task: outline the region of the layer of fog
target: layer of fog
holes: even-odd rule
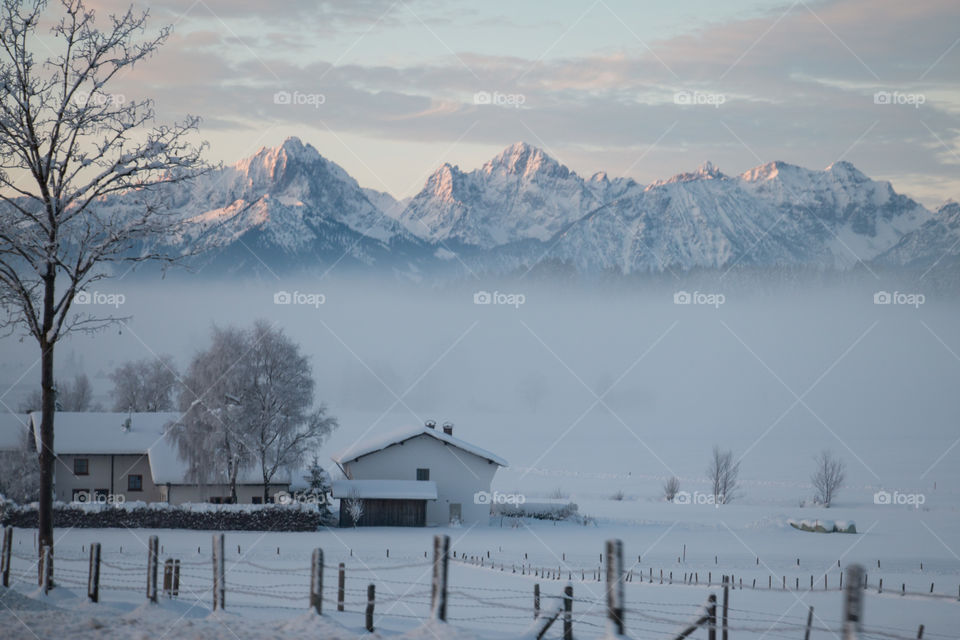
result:
[[[960,413],[960,332],[957,299],[928,295],[921,306],[875,305],[872,294],[883,286],[764,288],[716,286],[700,293],[723,293],[723,305],[674,304],[674,287],[599,287],[482,280],[444,289],[361,279],[208,281],[181,276],[173,280],[138,279],[100,282],[97,293],[124,295],[120,308],[87,306],[83,309],[130,317],[122,325],[91,336],[72,336],[58,351],[58,378],[84,371],[92,378],[99,403],[110,406],[108,373],[124,361],[168,353],[185,369],[192,353],[205,346],[211,324],[248,324],[260,316],[278,324],[311,356],[319,395],[342,425],[321,453],[326,457],[359,439],[430,419],[454,421],[457,435],[508,458],[512,468],[496,476],[498,488],[543,491],[593,478],[600,492],[619,487],[644,495],[656,495],[659,479],[675,473],[691,487],[701,481],[711,445],[720,444],[743,456],[744,488],[758,496],[771,487],[792,486],[801,498],[815,452],[828,447],[848,461],[848,484],[866,492],[877,487],[955,490],[959,473],[956,418]],[[30,340],[0,339],[2,402],[14,408],[40,378],[36,347]],[[477,291],[501,294],[493,304],[474,304]],[[292,304],[274,304],[277,291],[296,293]]]

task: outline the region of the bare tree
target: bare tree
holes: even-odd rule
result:
[[[115,319],[72,313],[74,298],[91,284],[112,274],[111,265],[174,257],[153,248],[160,237],[167,237],[185,222],[168,214],[157,188],[190,179],[203,169],[200,148],[188,141],[198,123],[194,117],[176,125],[150,128],[154,115],[151,101],[129,100],[107,93],[112,81],[155,52],[171,34],[167,27],[154,36],[145,37],[146,15],[130,11],[110,17],[102,30],[82,0],[62,0],[49,35],[39,33],[46,0],[0,0],[0,265],[0,323],[14,331],[23,330],[37,341],[41,359],[42,418],[40,426],[39,550],[54,544],[52,523],[55,403],[54,354],[56,344],[71,331],[99,329]],[[114,206],[113,197],[123,193],[138,201],[135,206]],[[36,51],[51,51],[48,58],[37,60]]]
[[[362,517],[364,513],[364,507],[363,500],[354,494],[344,500],[344,504],[347,513],[352,522],[354,527],[357,527],[359,521]]]
[[[281,331],[272,327],[265,320],[258,320],[248,335],[247,355],[244,359],[246,379],[241,401],[244,429],[249,436],[251,448],[258,460],[263,481],[264,502],[268,502],[271,479],[282,468],[291,469],[300,464],[309,449],[320,446],[337,425],[336,419],[327,415],[324,405],[314,410],[314,384],[307,357],[301,354],[298,346]]]
[[[710,463],[708,467],[707,474],[711,482],[714,499],[716,504],[726,504],[732,501],[737,495],[740,462],[734,462],[732,451],[721,451],[718,446],[714,446]]]
[[[663,485],[664,499],[668,502],[672,502],[676,496],[680,489],[680,480],[676,476],[672,476],[665,481]]]
[[[229,484],[233,503],[237,500],[236,484],[241,469],[249,467],[254,459],[239,416],[239,403],[246,387],[244,359],[250,346],[244,331],[234,328],[224,329],[213,327],[211,347],[195,355],[183,380],[179,401],[182,418],[168,430],[167,437],[177,444],[181,457],[188,463],[189,475],[195,481],[203,483],[218,482]]]
[[[128,362],[115,369],[110,376],[114,384],[112,393],[115,411],[146,412],[156,412],[171,411],[175,408],[174,397],[178,375],[171,356],[164,355],[157,357]]]
[[[65,382],[55,381],[55,411],[70,411],[81,412],[102,410],[101,406],[93,404],[92,388],[87,376],[81,373],[76,375],[72,382]],[[42,393],[40,389],[34,389],[20,405],[20,410],[25,413],[41,411],[42,407]]]
[[[826,507],[830,506],[837,491],[845,479],[845,464],[842,459],[836,458],[828,451],[824,449],[816,458],[816,468],[810,480],[816,492],[816,501]]]

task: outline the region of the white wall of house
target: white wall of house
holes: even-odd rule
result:
[[[396,480],[417,480],[417,468],[429,468],[429,479],[437,484],[438,498],[434,501],[427,501],[426,518],[428,525],[447,525],[451,519],[451,505],[459,505],[462,522],[486,522],[490,512],[490,504],[475,504],[474,493],[481,491],[489,492],[492,480],[498,468],[497,464],[423,434],[406,441],[363,456],[343,465],[348,477],[355,480],[373,479]]]
[[[75,490],[85,490],[93,497],[97,491],[105,491],[128,501],[156,502],[161,500],[159,489],[153,483],[148,459],[146,455],[59,455],[55,465],[55,500],[70,503],[73,499]],[[76,458],[87,459],[88,475],[78,475],[74,473]],[[134,491],[129,489],[129,479],[130,475],[140,475],[142,490]]]
[[[229,498],[231,494],[229,485],[178,485],[170,485],[169,492],[169,501],[173,504],[210,502],[211,498]],[[263,485],[237,485],[238,503],[252,504],[255,498],[262,501],[263,491]],[[278,492],[287,490],[287,486],[271,484],[270,495],[275,497]],[[167,486],[161,485],[159,489],[161,501],[168,501]]]

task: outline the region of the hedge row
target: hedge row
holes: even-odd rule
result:
[[[328,524],[323,513],[315,508],[307,509],[283,505],[265,505],[259,508],[246,510],[222,509],[198,511],[174,506],[162,509],[151,508],[147,506],[106,508],[93,510],[75,506],[57,504],[54,509],[54,527],[96,528],[140,528],[208,530],[265,531],[314,531]],[[36,528],[39,519],[36,505],[19,506],[8,504],[0,507],[0,524],[26,528]]]

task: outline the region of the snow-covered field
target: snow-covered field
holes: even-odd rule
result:
[[[672,290],[594,292],[515,283],[478,282],[475,288],[525,293],[522,308],[476,307],[469,288],[428,292],[400,287],[367,295],[349,285],[287,281],[218,288],[217,308],[208,308],[209,287],[129,290],[125,312],[135,316],[119,333],[73,338],[60,351],[64,363],[89,372],[104,402],[105,375],[123,359],[170,352],[183,368],[193,350],[204,346],[210,322],[247,324],[260,315],[276,321],[311,354],[319,391],[342,424],[321,452],[323,459],[359,440],[430,418],[455,421],[457,436],[506,458],[511,466],[498,472],[492,488],[541,502],[557,494],[577,504],[588,524],[494,521],[489,526],[444,530],[332,530],[313,533],[227,533],[227,610],[211,616],[210,532],[95,530],[57,531],[57,570],[62,582],[50,597],[36,594],[32,531],[16,531],[14,570],[22,579],[0,599],[0,638],[302,638],[362,636],[366,584],[376,583],[378,634],[436,638],[450,632],[492,638],[519,635],[533,622],[533,584],[541,582],[545,607],[570,579],[575,591],[575,636],[602,636],[603,585],[592,579],[605,539],[620,538],[635,579],[627,584],[627,630],[633,637],[668,638],[694,616],[723,573],[745,584],[731,593],[732,638],[802,638],[808,604],[816,608],[814,639],[835,637],[841,610],[839,571],[855,561],[867,568],[866,626],[908,639],[924,624],[924,638],[960,638],[960,471],[957,427],[960,338],[956,302],[930,293],[920,309],[872,304],[872,286],[861,290],[724,290],[727,302],[720,309],[672,304]],[[674,474],[693,500],[709,491],[704,471],[714,443],[742,455],[741,497],[724,507],[664,503],[660,486]],[[429,602],[428,551],[433,533],[448,533],[458,554],[484,557],[484,567],[458,562],[451,569],[450,627],[422,629]],[[144,606],[146,537],[159,535],[163,554],[184,561],[183,594],[156,606]],[[348,612],[336,613],[328,602],[322,622],[306,615],[309,556],[317,546],[326,552],[326,596],[333,599],[337,562],[347,564]],[[808,507],[813,456],[826,447],[846,461],[848,479],[831,509]],[[31,384],[33,351],[7,340],[0,379],[25,391]],[[85,603],[86,553],[92,541],[103,543],[106,587],[100,605]],[[328,301],[321,309],[273,306],[272,293],[278,289],[325,292]],[[854,521],[858,534],[815,534],[790,528],[788,519]],[[158,304],[201,311],[179,317],[175,333]],[[525,575],[524,562],[536,570],[561,568],[562,580]],[[923,505],[874,504],[880,490],[898,498]],[[700,584],[679,584],[692,572]]]
[[[154,638],[351,637],[362,635],[366,585],[376,584],[375,627],[384,636],[435,637],[421,626],[429,615],[431,534],[447,533],[459,559],[451,565],[449,623],[457,637],[506,637],[520,635],[533,623],[533,585],[540,582],[544,610],[554,606],[568,581],[574,586],[574,632],[579,638],[603,636],[604,584],[595,577],[606,538],[623,539],[626,568],[634,572],[626,586],[628,631],[633,638],[668,638],[696,616],[709,593],[721,594],[717,584],[722,574],[733,574],[736,587],[730,595],[732,637],[739,638],[802,637],[808,606],[815,606],[814,637],[833,637],[841,619],[840,568],[856,562],[868,569],[865,628],[910,639],[922,623],[927,638],[956,638],[960,632],[960,560],[950,549],[960,538],[958,509],[933,500],[921,509],[876,505],[829,509],[783,509],[733,504],[720,508],[629,500],[594,500],[581,503],[581,512],[597,517],[587,524],[499,521],[484,526],[444,529],[334,529],[315,533],[227,532],[226,613],[211,614],[211,533],[162,530],[57,530],[57,570],[61,585],[48,597],[37,592],[32,530],[15,531],[14,590],[0,592],[4,638]],[[179,558],[182,562],[181,595],[156,606],[145,604],[147,536],[159,535],[163,558]],[[786,525],[787,517],[799,513],[808,518],[846,517],[857,522],[859,534],[821,534],[801,532]],[[308,615],[309,558],[314,548],[325,550],[325,619]],[[103,544],[102,603],[93,605],[85,600],[86,552],[95,540]],[[346,612],[335,612],[337,563],[346,564]],[[682,584],[686,575],[696,573],[698,585]],[[559,637],[559,624],[548,637]]]

